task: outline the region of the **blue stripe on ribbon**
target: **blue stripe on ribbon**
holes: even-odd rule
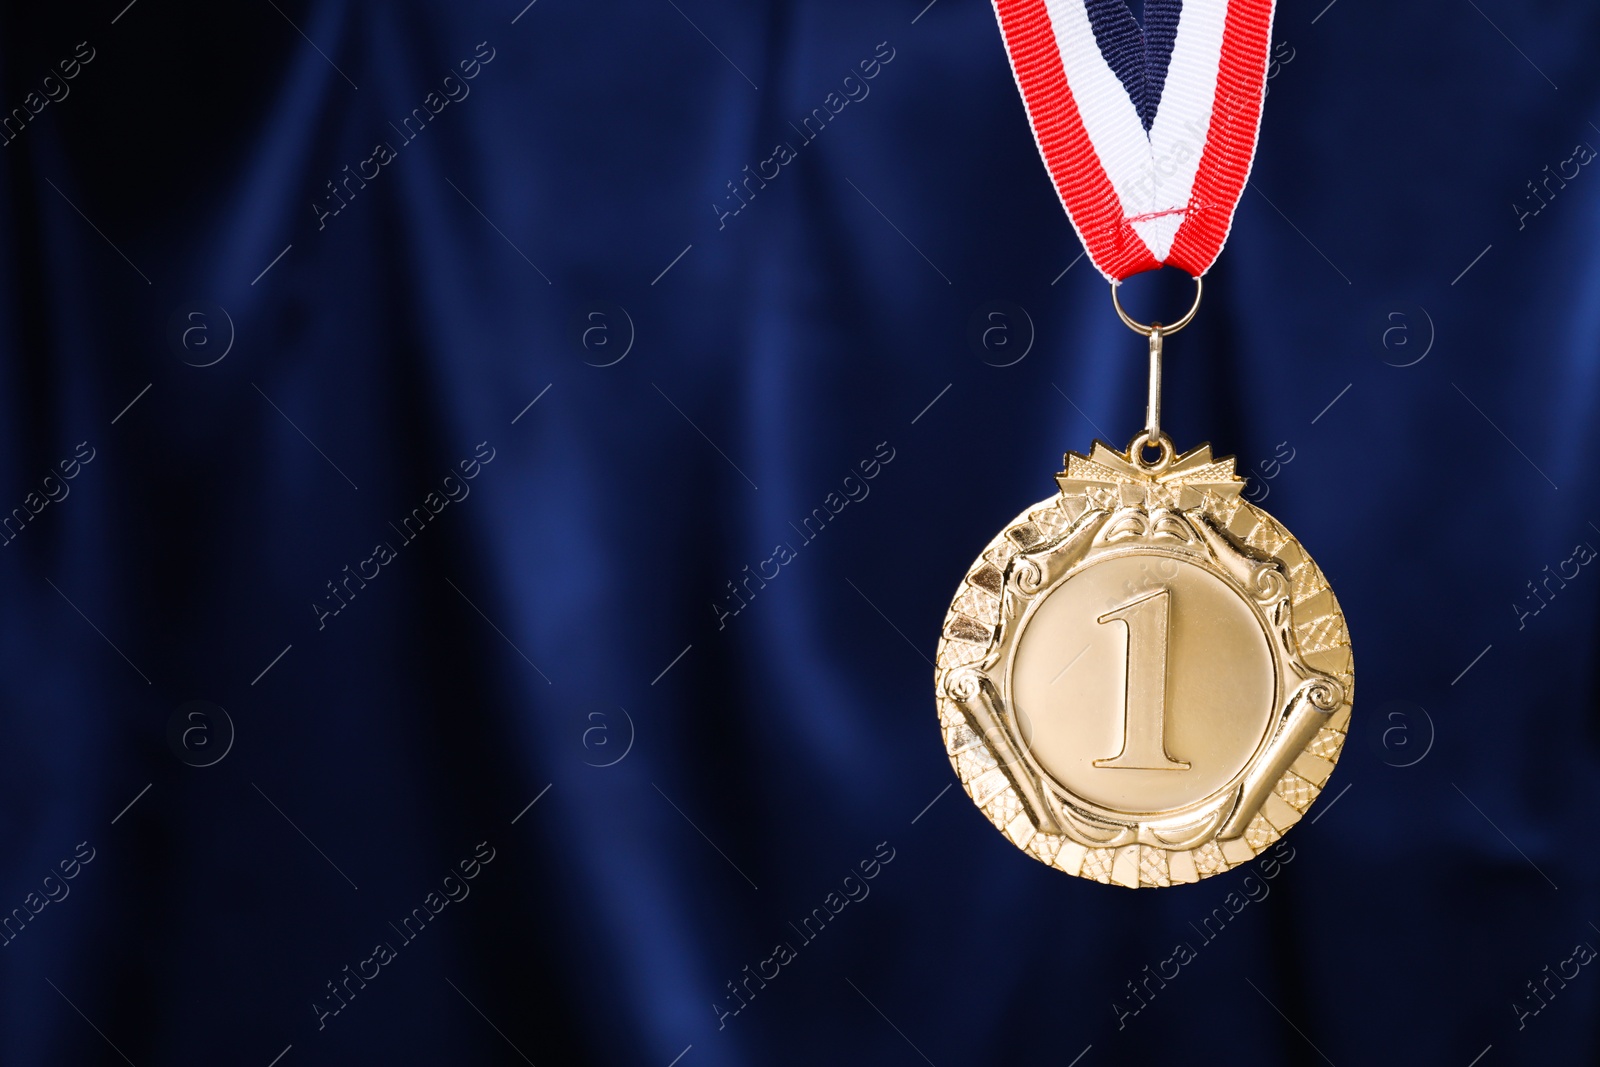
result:
[[[1143,29],[1124,0],[1084,0],[1086,11],[1103,58],[1122,84],[1148,133],[1159,108],[1182,9],[1182,0],[1145,0],[1143,7],[1144,24]]]

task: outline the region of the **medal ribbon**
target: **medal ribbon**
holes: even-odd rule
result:
[[[993,0],[1006,48],[1038,147],[1069,217],[1096,267],[1112,282],[1170,263],[1198,278],[1210,268],[1223,247],[1253,162],[1264,95],[1274,0],[1146,0],[1143,30],[1122,0]]]

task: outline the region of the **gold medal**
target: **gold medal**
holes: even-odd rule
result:
[[[1265,511],[1245,500],[1233,458],[1214,459],[1207,444],[1179,454],[1159,426],[1162,340],[1191,319],[1195,309],[1171,327],[1135,324],[1117,306],[1124,321],[1150,339],[1150,397],[1145,428],[1123,452],[1097,440],[1086,454],[1067,453],[1057,493],[1021,513],[988,544],[963,580],[945,621],[937,656],[936,695],[947,751],[964,788],[990,821],[1025,852],[1072,875],[1130,887],[1183,884],[1226,871],[1268,847],[1305,814],[1326,783],[1345,740],[1353,689],[1352,655],[1345,620],[1323,574],[1295,538]]]

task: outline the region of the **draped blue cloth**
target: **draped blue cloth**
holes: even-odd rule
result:
[[[0,13],[0,516],[0,795],[0,1061],[7,1064],[668,1063],[1448,1063],[1595,1062],[1597,975],[1578,958],[1600,939],[1593,823],[1596,780],[1596,334],[1600,330],[1599,17],[1591,5],[1280,5],[1260,157],[1196,323],[1168,344],[1166,426],[1179,444],[1233,453],[1327,573],[1348,616],[1359,678],[1350,738],[1328,789],[1276,861],[1172,890],[1131,892],[1061,875],[1018,852],[955,787],[934,711],[930,663],[951,593],[990,536],[1053,487],[1064,450],[1127,441],[1143,425],[1144,345],[1117,322],[1040,165],[988,5],[901,3],[376,4],[341,0],[210,6],[111,1]],[[1170,320],[1188,301],[1188,279],[1156,277],[1125,287],[1133,314]]]

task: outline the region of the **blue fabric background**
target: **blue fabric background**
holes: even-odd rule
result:
[[[1596,1062],[1596,968],[1529,994],[1583,942],[1597,946],[1595,568],[1529,593],[1600,532],[1593,453],[1600,296],[1600,178],[1589,165],[1536,201],[1527,186],[1600,140],[1600,12],[1578,3],[1282,3],[1259,159],[1198,321],[1169,347],[1168,426],[1181,446],[1207,440],[1268,480],[1266,501],[1330,575],[1352,627],[1359,685],[1350,741],[1329,788],[1270,881],[1208,942],[1198,928],[1245,876],[1137,894],[1062,876],[1013,849],[955,787],[936,722],[929,664],[951,593],[989,536],[1053,487],[1064,450],[1129,439],[1143,421],[1143,346],[1116,321],[1039,163],[988,5],[972,0],[739,4],[718,0],[417,5],[304,0],[216,5],[100,1],[0,13],[0,106],[68,86],[0,148],[0,509],[57,496],[0,548],[0,910],[40,908],[0,949],[0,1062],[7,1064],[785,1064],[1426,1064]],[[809,544],[795,527],[881,448],[894,457]],[[875,852],[892,857],[812,943],[794,929]],[[313,608],[382,541],[396,554],[335,616]],[[1130,283],[1133,311],[1169,320],[1188,295],[1184,277]],[[397,954],[334,1016],[327,987],[386,940]],[[736,1016],[728,989],[783,941],[797,954]],[[715,607],[782,542],[796,553],[736,616]],[[1134,1015],[1130,989],[1182,942],[1197,954]],[[782,142],[796,154],[736,215],[730,189]],[[395,155],[333,216],[326,184],[357,170],[384,141]],[[467,88],[407,144],[397,128],[428,95]],[[434,492],[464,493],[407,542],[395,528]],[[458,895],[408,943],[400,921],[446,888]],[[846,90],[856,96],[807,144],[795,127]],[[94,54],[69,83],[43,81],[83,40]],[[443,83],[483,43],[494,56],[469,83]],[[494,856],[470,882],[444,879],[474,854]],[[458,480],[482,441],[493,461]],[[882,47],[875,78],[845,84]],[[60,481],[82,441],[94,458]],[[189,700],[226,709],[189,721]]]

